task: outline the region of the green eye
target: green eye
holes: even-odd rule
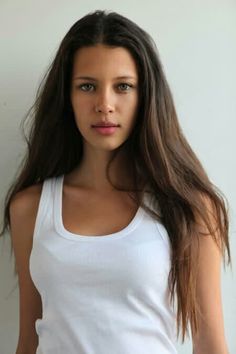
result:
[[[89,92],[94,91],[95,87],[93,84],[89,83],[84,83],[80,85],[79,84],[78,88],[83,91],[85,92]],[[120,91],[125,91],[123,92],[127,91],[133,87],[133,85],[125,83],[122,83],[117,86]]]
[[[126,83],[122,83],[117,86],[121,88],[121,91],[127,91],[133,86],[131,85]]]
[[[83,91],[93,91],[90,89],[95,87],[91,84],[89,83],[88,83],[84,84],[79,85],[79,88]]]

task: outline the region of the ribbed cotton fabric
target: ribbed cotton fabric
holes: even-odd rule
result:
[[[90,236],[74,234],[65,229],[62,219],[62,196],[64,175],[57,177],[46,179],[43,184],[36,220],[33,238],[33,245],[30,257],[30,273],[33,281],[41,296],[43,311],[42,318],[36,320],[35,325],[39,340],[36,354],[176,354],[176,312],[169,302],[167,282],[170,269],[170,245],[168,235],[163,225],[152,218],[140,207],[129,225],[118,232],[112,234],[99,236]],[[150,203],[149,196],[145,195],[145,202]]]

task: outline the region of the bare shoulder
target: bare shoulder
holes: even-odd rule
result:
[[[28,254],[31,250],[33,238],[33,234],[39,203],[42,187],[42,183],[31,186],[15,194],[10,204],[9,210],[10,216],[10,233],[12,241],[13,247],[15,248],[15,252],[18,252],[18,248],[22,251],[23,245]]]
[[[18,263],[18,256],[24,253],[24,257],[29,256],[31,251],[33,239],[33,233],[40,199],[42,188],[42,183],[31,186],[15,194],[11,201],[9,209],[10,219],[10,232],[12,243],[15,253],[16,259],[16,263]]]
[[[27,214],[31,214],[31,216],[34,211],[35,207],[37,208],[39,201],[42,189],[42,183],[39,183],[28,187],[21,191],[15,194],[10,204],[10,211],[11,215],[13,213],[18,215]]]

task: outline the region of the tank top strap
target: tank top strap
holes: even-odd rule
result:
[[[63,188],[64,174],[61,175],[55,178],[54,182],[53,195],[53,215],[54,225],[56,232],[58,229],[58,227],[57,226],[60,221],[61,216],[62,212],[62,200]]]
[[[41,193],[38,207],[33,236],[34,240],[38,238],[40,233],[43,226],[48,224],[48,222],[53,223],[53,211],[54,189],[54,185],[56,181],[56,177],[53,177],[46,179],[43,181]]]

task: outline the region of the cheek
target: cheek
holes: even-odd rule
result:
[[[123,112],[127,113],[132,114],[132,113],[137,111],[138,102],[138,98],[137,95],[133,95],[125,97],[125,94],[123,97],[119,97],[121,98],[117,101],[119,105]]]
[[[73,95],[71,98],[72,106],[74,110],[75,114],[77,112],[81,112],[91,110],[92,105],[92,101],[91,98],[83,96],[77,95]]]
[[[124,107],[124,111],[125,109],[126,116],[128,116],[130,121],[131,121],[135,120],[137,113],[138,105],[138,101],[136,97],[131,97],[133,98],[128,101],[130,102],[125,102]]]

